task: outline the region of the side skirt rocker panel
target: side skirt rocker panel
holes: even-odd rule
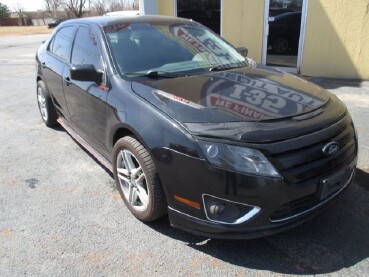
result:
[[[111,162],[109,161],[95,150],[91,145],[69,126],[69,125],[63,118],[59,117],[57,121],[66,131],[70,136],[74,139],[84,148],[94,157],[107,169],[113,174],[113,170]]]

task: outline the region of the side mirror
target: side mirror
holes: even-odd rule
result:
[[[245,47],[237,47],[236,49],[238,53],[242,55],[243,57],[247,57],[248,53],[248,49]]]
[[[99,72],[95,69],[94,65],[90,64],[84,64],[82,65],[73,65],[70,69],[70,75],[72,80],[83,81],[89,81],[94,82],[101,85],[103,73]]]

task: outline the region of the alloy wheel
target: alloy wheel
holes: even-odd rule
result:
[[[120,186],[127,201],[131,206],[133,208],[138,211],[142,211],[146,210],[149,204],[149,191],[147,187],[146,178],[145,174],[138,160],[132,152],[126,149],[120,151],[118,155],[116,164],[117,174]]]
[[[37,95],[38,103],[41,114],[42,117],[45,122],[48,120],[48,114],[46,98],[45,94],[42,88],[40,87],[38,87],[37,90]]]

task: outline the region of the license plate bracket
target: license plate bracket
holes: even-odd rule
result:
[[[323,200],[341,189],[344,185],[345,177],[344,179],[345,173],[346,172],[338,172],[338,173],[330,175],[326,178],[321,179],[320,182],[319,196],[320,200]]]

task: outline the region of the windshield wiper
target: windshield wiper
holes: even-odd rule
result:
[[[235,66],[231,67],[229,66],[219,65],[221,66],[217,66],[211,67],[210,66],[209,71],[221,71],[233,69],[238,68],[244,67],[244,65],[240,66]]]
[[[150,70],[144,73],[142,72],[123,73],[124,76],[141,77],[146,77],[154,79],[163,78],[177,78],[186,75],[174,74],[169,72],[161,71]]]

